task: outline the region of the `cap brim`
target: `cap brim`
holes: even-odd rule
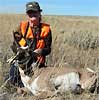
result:
[[[42,12],[42,9],[39,10],[31,8],[27,8],[29,9],[26,9],[26,13],[29,11],[40,12]]]

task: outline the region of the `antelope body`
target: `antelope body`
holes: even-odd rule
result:
[[[30,61],[30,62],[30,64],[28,60],[28,64],[22,64],[22,63],[18,65],[21,78],[22,81],[25,87],[26,88],[33,93],[33,95],[37,96],[43,93],[51,94],[59,92],[73,91],[76,91],[79,85],[79,88],[83,89],[87,89],[87,88],[89,89],[95,82],[97,77],[96,76],[95,72],[92,70],[88,68],[87,70],[85,69],[78,68],[66,67],[68,66],[62,67],[49,67],[41,68],[39,69],[34,67],[34,62],[32,62],[31,63],[33,55],[31,58],[31,56],[25,49],[26,53],[25,51],[22,55],[20,52],[16,56],[21,55],[18,57],[22,59],[17,59],[17,60],[22,62],[21,60],[24,58],[28,57]],[[27,68],[30,68],[31,69],[29,73],[31,73],[31,70],[33,70],[33,75],[30,75],[26,74],[25,70],[23,70]],[[26,62],[27,59],[24,59],[26,60],[22,60]],[[36,69],[34,72],[34,68]],[[23,55],[23,57],[20,56]]]
[[[87,70],[83,69],[84,70],[80,69],[65,67],[60,67],[62,68],[54,67],[48,67],[39,69],[39,73],[38,70],[35,75],[35,71],[34,74],[35,77],[32,76],[32,77],[29,76],[24,74],[24,72],[19,66],[20,76],[21,74],[21,79],[25,87],[30,91],[36,96],[42,94],[44,92],[48,93],[52,93],[53,90],[54,93],[58,91],[59,92],[64,92],[68,91],[72,90],[70,91],[75,91],[78,85],[80,85],[82,89],[86,89],[94,83],[96,79],[96,75],[92,72],[88,72]],[[37,74],[38,71],[39,74]]]

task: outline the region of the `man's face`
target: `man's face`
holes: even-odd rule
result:
[[[27,16],[29,23],[31,27],[36,26],[38,26],[40,21],[40,12],[35,12],[30,10],[30,11],[27,12]]]

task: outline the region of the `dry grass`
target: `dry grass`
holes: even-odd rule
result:
[[[48,23],[51,25],[53,41],[52,44],[52,50],[51,54],[47,57],[47,62],[48,66],[63,66],[67,64],[74,67],[89,67],[93,69],[97,72],[99,72],[99,26],[99,17],[90,17],[72,16],[43,16],[43,21]],[[6,59],[12,56],[13,54],[10,48],[13,38],[12,33],[13,29],[19,24],[19,22],[26,19],[25,15],[0,15],[0,57],[0,79],[1,85],[3,81],[2,76],[3,78],[9,69],[9,65],[6,63]],[[99,96],[95,94],[85,93],[84,94],[77,96],[72,95],[74,94],[67,94],[57,97],[55,97],[51,100],[72,100],[98,100],[99,98]],[[24,100],[25,98],[30,100],[34,97],[28,96],[26,97],[17,97],[16,100]],[[34,100],[38,100],[40,99],[36,99]],[[51,99],[47,99],[45,100],[49,100]]]

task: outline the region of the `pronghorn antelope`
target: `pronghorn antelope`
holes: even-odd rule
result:
[[[60,67],[49,67],[37,69],[39,68],[35,67],[36,63],[34,63],[32,59],[34,58],[30,56],[28,52],[24,52],[25,56],[24,57],[26,58],[21,57],[17,57],[20,55],[22,56],[24,54],[20,54],[23,52],[20,53],[19,51],[16,58],[17,58],[16,62],[17,61],[19,67],[19,71],[21,76],[21,79],[25,87],[26,88],[30,91],[31,91],[33,95],[37,96],[43,93],[47,93],[45,94],[49,95],[59,92],[63,92],[70,91],[74,92],[79,93],[83,90],[86,89],[90,89],[93,84],[95,84],[95,83],[97,79],[96,73],[92,70],[88,68],[87,69],[83,69],[67,67],[67,66],[59,68]],[[24,63],[21,62],[23,61]],[[25,49],[24,51],[26,51]]]

